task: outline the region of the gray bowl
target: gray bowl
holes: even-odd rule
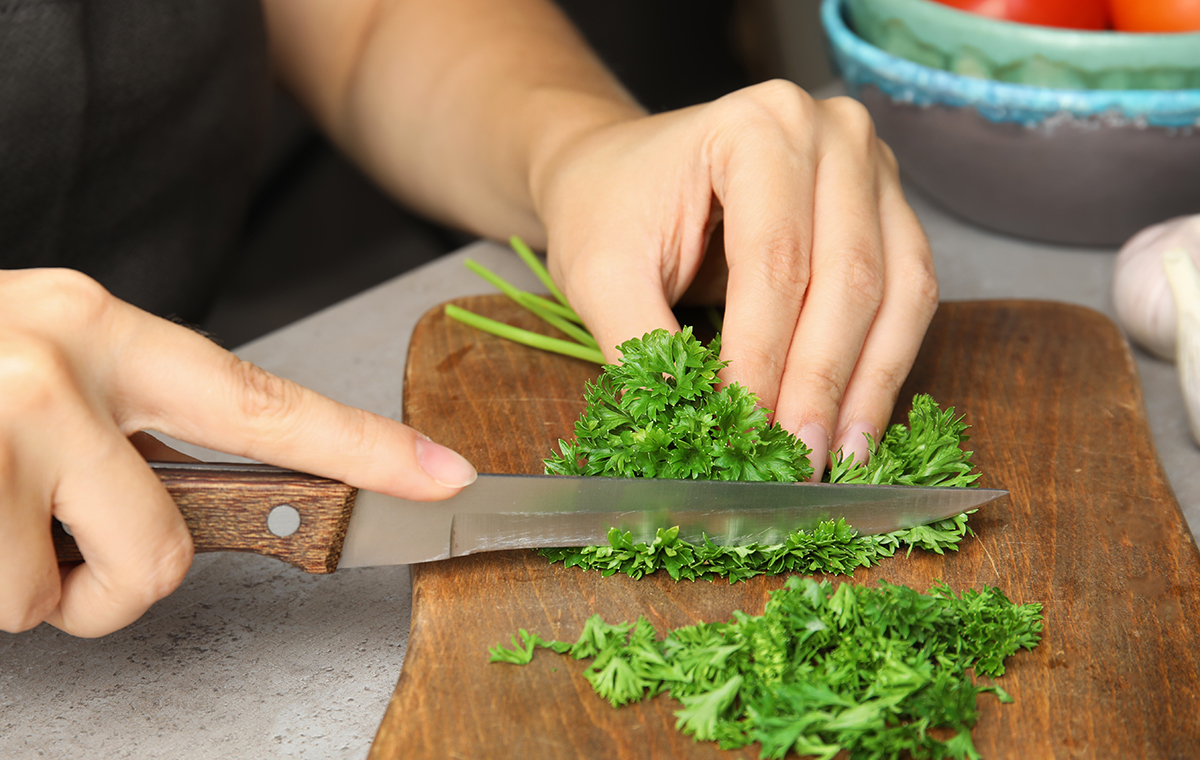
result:
[[[908,180],[936,201],[968,221],[1003,233],[1050,242],[1102,246],[1119,245],[1138,230],[1167,218],[1200,211],[1200,89],[1168,91],[1132,90],[1069,90],[1027,86],[967,77],[900,59],[862,40],[849,28],[843,16],[845,0],[823,0],[822,19],[835,61],[849,92],[869,109],[881,138],[892,147]]]

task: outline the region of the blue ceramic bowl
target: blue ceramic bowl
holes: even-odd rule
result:
[[[1117,245],[1145,226],[1179,215],[1200,212],[1200,90],[1075,90],[1019,85],[964,76],[898,58],[864,41],[845,23],[845,0],[823,0],[822,19],[834,60],[850,93],[870,110],[880,137],[893,148],[908,179],[932,198],[965,219],[1000,232],[1051,242],[1107,246]]]

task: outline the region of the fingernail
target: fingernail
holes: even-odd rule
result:
[[[830,442],[828,433],[822,425],[815,423],[811,423],[801,428],[798,434],[799,439],[813,452],[809,455],[814,472],[811,482],[819,482],[824,472],[828,457]]]
[[[415,441],[415,451],[418,462],[423,470],[440,485],[450,488],[461,488],[474,482],[478,475],[473,466],[458,453],[433,441],[422,434]]]
[[[878,430],[872,425],[868,423],[854,423],[847,428],[840,441],[838,447],[841,451],[844,459],[848,459],[853,453],[855,465],[866,463],[869,450],[868,435],[874,440],[878,441]]]

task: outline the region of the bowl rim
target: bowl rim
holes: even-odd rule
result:
[[[1200,70],[1200,31],[1171,33],[1132,33],[1113,30],[1076,29],[1025,24],[969,12],[935,0],[846,0],[847,13],[853,18],[855,7],[880,19],[895,18],[910,25],[910,31],[925,43],[945,53],[950,52],[943,42],[935,41],[910,24],[920,22],[936,25],[938,38],[944,32],[973,34],[972,44],[998,63],[1005,64],[1034,55],[1042,55],[1088,71],[1146,69],[1146,64],[1129,60],[1149,55],[1153,62],[1149,68],[1177,67],[1191,71]],[[1184,52],[1189,58],[1185,64],[1179,64],[1172,59]]]
[[[1129,119],[1144,119],[1155,126],[1200,127],[1200,89],[1174,90],[1084,90],[1058,89],[973,78],[916,63],[893,55],[865,41],[850,29],[842,15],[847,0],[822,0],[821,19],[832,48],[867,69],[876,81],[872,81],[895,100],[911,101],[918,105],[940,104],[977,107],[983,115],[993,121],[1040,122],[1063,111],[1080,116],[1096,116],[1115,112]]]
[[[982,27],[983,25],[1021,29],[1021,34],[1031,34],[1038,38],[1050,39],[1055,37],[1065,40],[1077,36],[1087,39],[1098,40],[1112,40],[1123,39],[1155,42],[1165,38],[1195,37],[1200,40],[1200,31],[1176,32],[1125,32],[1114,29],[1082,29],[1024,23],[970,12],[954,6],[933,0],[892,0],[902,2],[910,2],[930,7],[929,13],[944,13],[948,16],[964,18],[964,24],[969,22]]]

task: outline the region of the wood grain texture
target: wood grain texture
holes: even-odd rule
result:
[[[924,590],[937,578],[957,589],[995,584],[1016,601],[1044,603],[1045,635],[1038,649],[1016,655],[1001,683],[1017,701],[1006,706],[985,695],[974,739],[985,758],[1148,758],[1176,760],[1200,757],[1200,556],[1156,457],[1132,357],[1115,327],[1100,314],[1070,305],[1033,302],[967,302],[942,304],[901,397],[924,391],[967,416],[983,483],[1012,492],[971,519],[978,536],[946,558],[917,552],[854,575],[855,584],[885,579]],[[658,576],[636,581],[550,565],[531,552],[507,552],[414,566],[412,627],[406,663],[373,746],[371,758],[757,758],[756,747],[731,752],[691,741],[674,730],[676,704],[664,697],[616,710],[598,698],[580,674],[585,665],[544,651],[526,668],[487,663],[487,649],[521,628],[572,641],[593,612],[615,622],[645,615],[660,629],[727,618],[737,609],[757,614],[784,578],[757,578],[741,584],[674,582]],[[582,406],[583,382],[597,373],[594,366],[525,349],[467,329],[434,311],[424,317],[412,338],[405,387],[405,421],[468,456],[482,471],[537,472],[557,438],[567,436]],[[535,324],[498,296],[458,300],[459,305],[523,327]]]
[[[332,573],[337,567],[357,490],[343,483],[312,475],[260,465],[182,464],[153,463],[154,470],[179,508],[191,534],[196,552],[234,551],[255,553],[279,559],[311,573]],[[293,534],[282,537],[274,535],[268,528],[268,514],[279,505],[290,505],[300,513],[300,526]],[[56,521],[53,525],[54,543],[59,562],[79,561],[83,557],[74,541]]]

